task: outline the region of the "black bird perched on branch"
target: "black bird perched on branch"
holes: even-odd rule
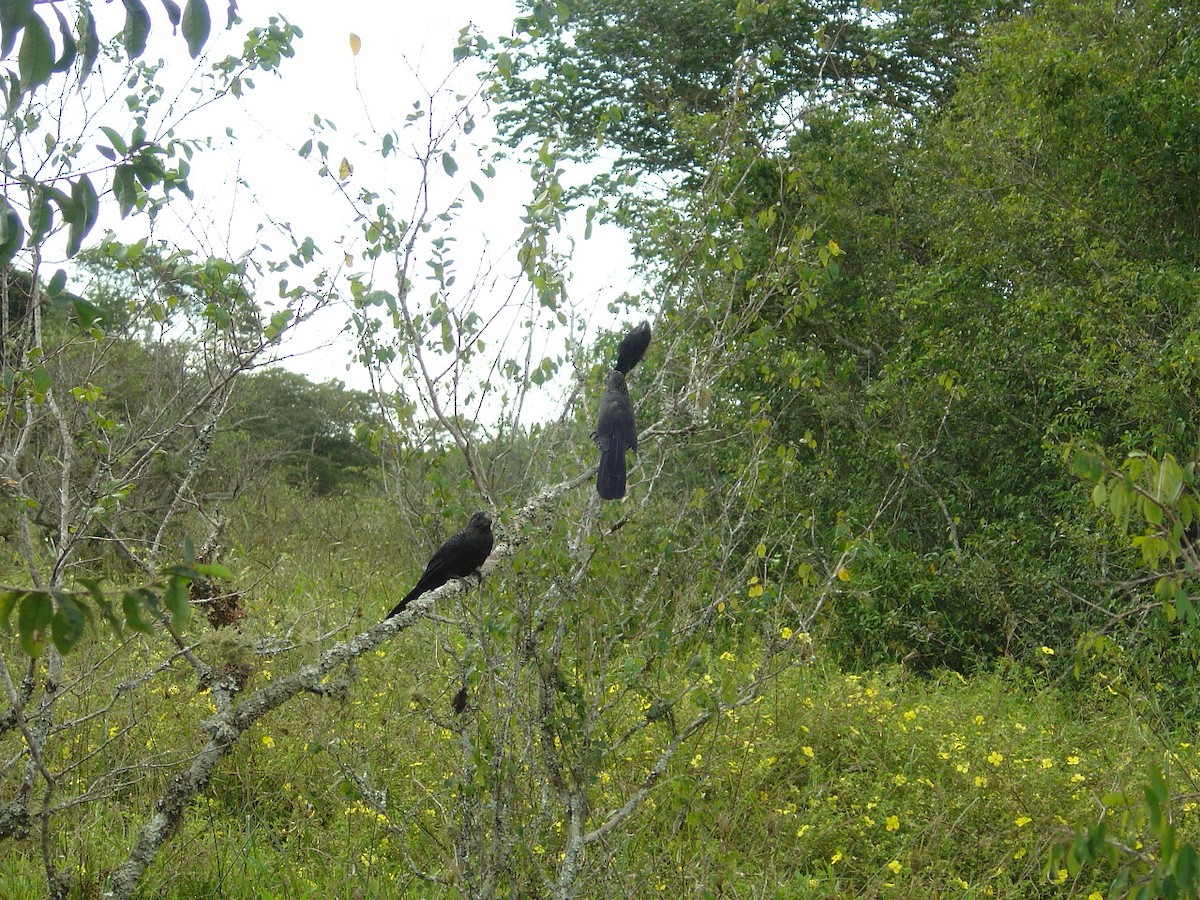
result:
[[[416,585],[386,617],[391,618],[405,609],[409,603],[424,593],[442,586],[452,578],[464,578],[476,572],[490,555],[494,542],[491,529],[492,521],[487,512],[479,511],[474,513],[467,527],[450,537],[431,557],[423,574]]]
[[[626,375],[641,361],[651,340],[651,329],[648,321],[644,321],[631,330],[621,341],[618,347],[616,370]]]
[[[605,384],[606,388],[600,403],[595,439],[601,451],[596,483],[597,492],[601,499],[610,500],[623,498],[626,490],[626,449],[637,451],[637,435],[632,405],[627,390],[624,374],[618,370],[613,370],[607,375]]]

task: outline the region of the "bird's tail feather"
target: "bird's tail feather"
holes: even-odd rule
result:
[[[392,610],[386,618],[389,619],[397,615],[405,609],[411,601],[422,593],[420,585],[409,592]]]
[[[596,487],[599,498],[606,500],[613,500],[623,498],[626,492],[626,481],[627,477],[624,448],[620,448],[620,453],[615,449],[602,450],[597,474]]]

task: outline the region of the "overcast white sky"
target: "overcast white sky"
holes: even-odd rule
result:
[[[211,253],[237,256],[255,240],[251,225],[268,213],[277,221],[289,221],[300,234],[312,234],[325,254],[351,253],[362,268],[354,248],[358,230],[332,179],[317,179],[314,162],[301,160],[296,151],[311,135],[314,114],[334,121],[338,131],[324,133],[333,161],[345,157],[356,167],[352,182],[388,187],[404,198],[413,172],[394,164],[383,169],[373,151],[384,131],[400,128],[407,114],[448,78],[459,93],[474,93],[479,83],[469,71],[453,65],[452,52],[461,29],[471,22],[489,37],[509,33],[517,5],[511,0],[444,0],[438,3],[386,3],[375,0],[287,0],[239,0],[239,10],[245,24],[213,39],[210,56],[238,51],[245,30],[283,8],[287,20],[304,30],[293,59],[284,61],[280,77],[258,76],[239,108],[223,103],[212,126],[219,135],[227,124],[238,135],[229,152],[207,155],[197,162],[193,181],[201,208],[199,217],[177,222]],[[521,232],[520,218],[529,190],[525,167],[512,163],[496,180],[479,180],[487,198],[481,207],[468,193],[467,214],[456,222],[457,255],[468,283],[482,260],[487,260],[498,292],[505,292],[520,271],[511,245]],[[599,229],[591,240],[583,241],[581,216],[568,289],[574,304],[603,307],[630,286],[630,258],[624,237],[615,229]],[[286,365],[318,380],[335,376],[358,388],[366,385],[364,374],[349,364],[346,344],[291,358]],[[287,348],[322,347],[339,325],[329,316]],[[471,168],[471,149],[461,143],[454,156],[462,168],[454,191],[464,191]],[[485,140],[491,130],[484,122],[468,140]],[[359,54],[350,53],[350,33],[361,37]],[[181,42],[175,38],[173,50],[179,54]],[[444,94],[449,109],[452,90]]]

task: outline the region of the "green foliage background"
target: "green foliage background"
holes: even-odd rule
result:
[[[343,282],[364,366],[403,373],[400,390],[362,392],[256,366],[255,360],[330,282],[284,290],[273,312],[256,304],[256,278],[313,263],[315,248],[297,234],[288,262],[234,262],[106,238],[77,257],[82,297],[9,263],[40,265],[41,240],[58,227],[75,256],[101,199],[85,175],[58,196],[13,164],[4,218],[5,333],[38,337],[4,353],[4,559],[6,709],[0,838],[17,849],[0,866],[14,896],[41,896],[58,858],[79,896],[100,895],[144,820],[227,717],[362,631],[373,647],[248,728],[185,806],[178,831],[138,888],[146,896],[636,896],[1185,896],[1199,885],[1195,714],[1200,708],[1195,574],[1200,208],[1200,11],[1185,3],[884,3],[580,0],[527,4],[508,38],[465,33],[455,57],[479,61],[504,139],[530,162],[533,183],[518,258],[529,287],[525,328],[569,328],[558,233],[570,209],[626,227],[654,296],[621,299],[654,319],[655,344],[631,380],[644,440],[625,503],[603,507],[588,490],[592,417],[617,334],[546,357],[492,348],[488,321],[457,291],[452,242],[436,231],[463,207],[407,223],[381,193],[344,191],[373,260],[389,261],[396,276],[354,271]],[[477,590],[452,592],[385,635],[376,624],[445,535],[479,506],[493,509],[504,549]],[[150,215],[186,184],[191,144],[106,135],[120,215]],[[24,32],[7,90],[14,109],[51,80],[55,45],[40,18],[23,6],[0,24]],[[252,34],[242,59],[217,63],[221,91],[240,97],[239,64],[270,69],[291,53],[291,31],[275,23]],[[515,398],[572,370],[577,381],[559,419],[526,424]],[[65,495],[63,470],[88,485],[77,521],[42,513]],[[37,809],[30,786],[51,759],[63,805]],[[132,4],[120,43],[132,64],[144,47],[147,25]],[[425,159],[454,177],[456,145],[431,129]],[[150,436],[155,449],[124,483],[102,478]],[[61,48],[64,70],[93,58],[94,23],[79,19],[82,49]],[[210,27],[190,1],[181,31],[194,57]],[[63,662],[80,667],[79,687],[54,695]],[[82,627],[93,604],[117,634]],[[37,696],[54,696],[56,718],[32,716]],[[428,298],[412,288],[420,265],[433,271]],[[496,423],[478,414],[486,397],[502,397]],[[164,546],[183,546],[183,567],[158,560]],[[321,178],[338,168],[317,141]]]

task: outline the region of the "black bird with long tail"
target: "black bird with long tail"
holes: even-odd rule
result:
[[[391,618],[402,611],[415,599],[426,592],[442,586],[452,578],[464,578],[478,571],[491,553],[494,543],[491,518],[484,510],[474,513],[467,527],[447,539],[431,557],[423,574],[416,585],[386,617]]]

